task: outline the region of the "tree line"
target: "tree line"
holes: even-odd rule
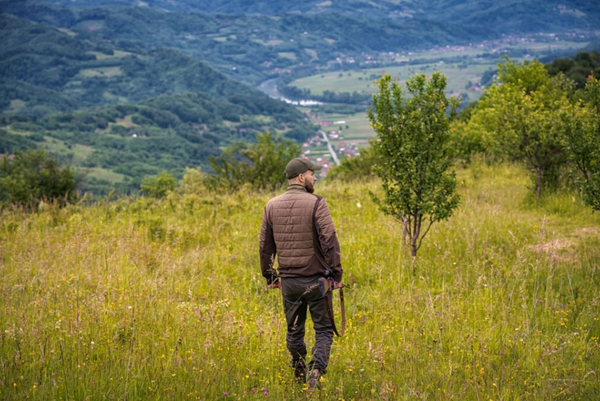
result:
[[[436,73],[430,79],[419,73],[407,81],[405,91],[387,75],[379,81],[379,91],[373,98],[373,108],[367,113],[377,136],[361,156],[345,161],[331,172],[330,179],[347,180],[358,176],[377,175],[382,179],[383,197],[373,196],[383,210],[401,220],[414,256],[431,224],[450,217],[460,200],[455,193],[455,180],[452,168],[459,162],[467,163],[474,155],[483,154],[490,161],[510,161],[523,164],[531,173],[535,196],[539,199],[548,191],[554,191],[564,185],[567,174],[572,175],[585,203],[595,210],[600,210],[600,82],[591,71],[583,89],[577,89],[576,84],[562,73],[552,75],[544,65],[536,61],[517,63],[507,58],[499,64],[495,84],[486,89],[484,96],[472,107],[457,116],[455,112],[459,104],[456,99],[447,99],[444,93],[446,81],[442,74]],[[282,172],[285,162],[300,153],[294,141],[266,133],[258,136],[257,141],[232,143],[222,151],[220,156],[212,156],[209,163],[215,173],[207,174],[197,169],[187,169],[180,185],[199,185],[209,190],[234,191],[246,185],[256,189],[273,189],[286,184]],[[145,179],[142,192],[154,196],[163,196],[175,187],[176,181],[163,174]]]
[[[369,148],[357,158],[344,161],[332,171],[332,177],[346,180],[373,174],[381,179],[383,196],[372,195],[384,213],[391,215],[402,222],[405,242],[414,258],[432,223],[451,217],[460,200],[455,191],[456,183],[452,167],[460,160],[466,163],[476,154],[483,154],[490,162],[509,161],[524,165],[531,174],[535,196],[539,199],[548,191],[555,191],[567,184],[565,176],[575,176],[575,188],[580,192],[584,203],[596,211],[600,211],[600,81],[592,68],[583,89],[577,89],[576,83],[561,72],[552,75],[544,65],[536,61],[517,63],[507,58],[498,67],[496,83],[487,88],[483,97],[458,118],[454,113],[458,105],[457,99],[447,99],[444,93],[446,82],[443,74],[435,73],[430,79],[419,73],[406,81],[406,92],[386,74],[379,80],[379,91],[373,97],[373,108],[368,111],[368,116],[376,135]]]

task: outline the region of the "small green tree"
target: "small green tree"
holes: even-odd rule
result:
[[[285,167],[289,161],[300,154],[300,149],[296,143],[291,140],[277,136],[271,133],[264,133],[257,135],[257,140],[255,144],[236,143],[227,147],[218,158],[212,156],[209,160],[209,164],[216,173],[208,178],[209,187],[235,190],[247,183],[257,189],[273,189],[285,184],[286,180],[284,175]]]
[[[379,89],[377,94],[373,96],[373,108],[367,112],[370,123],[376,133],[376,139],[373,143],[379,155],[379,162],[374,168],[376,173],[381,179],[385,196],[382,200],[374,197],[383,212],[403,221],[405,241],[407,236],[410,243],[411,256],[416,256],[423,240],[434,222],[449,218],[459,203],[459,196],[455,194],[456,182],[454,173],[449,172],[452,162],[448,133],[451,116],[458,106],[458,101],[454,98],[447,99],[445,95],[446,81],[444,74],[436,73],[429,79],[422,74],[415,75],[406,82],[408,97],[397,83],[392,81],[389,75],[384,75],[379,82]]]
[[[55,159],[43,150],[29,150],[25,152],[15,151],[14,155],[5,155],[0,162],[0,200],[7,204],[14,204],[35,209],[41,200],[57,202],[62,206],[77,200],[75,172],[68,167],[61,169]]]
[[[590,75],[585,87],[584,100],[580,105],[573,108],[573,113],[563,113],[562,117],[567,128],[565,137],[570,158],[576,167],[582,173],[582,178],[579,182],[584,202],[593,208],[593,210],[600,211],[600,80]]]
[[[173,191],[176,187],[177,181],[174,176],[163,170],[159,175],[151,177],[145,177],[141,185],[140,189],[142,193],[148,196],[156,198],[161,198],[165,197],[168,193]]]
[[[198,168],[185,168],[183,176],[179,186],[179,191],[184,194],[196,193],[197,194],[206,192],[206,175],[199,166]]]

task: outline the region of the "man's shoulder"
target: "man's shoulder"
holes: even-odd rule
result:
[[[282,194],[276,196],[272,198],[267,202],[267,206],[271,204],[276,203],[286,198],[286,193],[282,193]]]
[[[271,207],[278,204],[285,203],[292,201],[301,200],[305,200],[315,202],[320,199],[323,199],[323,197],[319,195],[313,194],[307,192],[291,191],[287,191],[272,198],[267,202],[266,207]]]

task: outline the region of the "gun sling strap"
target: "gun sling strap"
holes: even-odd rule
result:
[[[340,297],[341,319],[341,335],[338,331],[336,326],[333,312],[332,307],[332,297],[334,286],[334,281],[330,279],[324,278],[319,278],[319,289],[324,298],[326,309],[334,332],[339,338],[345,334],[345,325],[346,321],[345,316],[344,295],[342,286],[339,289]]]

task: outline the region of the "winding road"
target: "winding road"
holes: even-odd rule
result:
[[[272,98],[279,99],[284,101],[288,100],[281,95],[277,89],[277,79],[275,78],[264,81],[256,88],[258,89]],[[340,165],[340,161],[337,154],[332,146],[326,133],[322,131],[319,131],[325,141],[326,141],[328,149],[336,165]]]
[[[330,153],[336,165],[340,165],[340,161],[337,154],[333,148],[326,133],[322,131],[319,131],[326,142]]]

